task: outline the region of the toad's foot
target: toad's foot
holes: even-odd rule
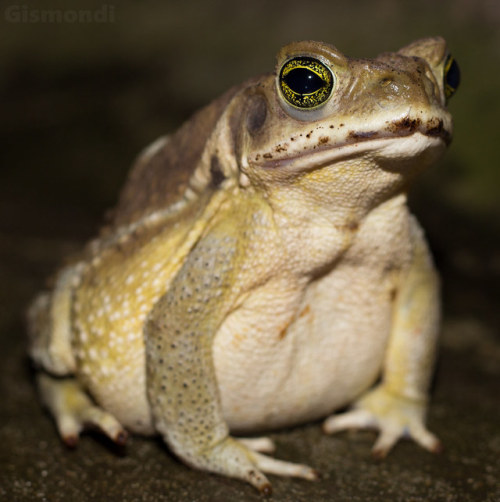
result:
[[[67,445],[71,447],[76,446],[80,434],[83,430],[95,428],[100,430],[113,441],[120,445],[124,445],[127,439],[127,432],[113,416],[95,405],[75,379],[71,378],[60,379],[41,373],[37,379],[38,385],[43,401],[55,419],[60,436]]]
[[[270,438],[266,437],[258,437],[256,438],[238,438],[238,441],[244,445],[251,450],[262,453],[274,453],[276,448],[274,442]]]
[[[348,429],[360,429],[365,428],[378,429],[380,433],[372,449],[373,455],[378,458],[384,458],[401,437],[411,437],[424,448],[435,453],[441,451],[441,443],[435,435],[428,431],[424,424],[426,405],[425,401],[412,400],[392,393],[381,385],[370,391],[359,399],[354,405],[353,410],[338,415],[334,415],[326,419],[323,425],[323,431],[329,434]]]
[[[301,478],[309,480],[315,480],[319,478],[318,473],[313,469],[305,465],[287,462],[275,459],[252,450],[247,446],[248,440],[241,441],[231,437],[227,437],[220,442],[200,451],[196,456],[184,455],[185,460],[189,463],[200,468],[221,474],[241,479],[250,483],[262,493],[268,495],[272,492],[271,485],[264,473]],[[269,445],[269,441],[262,441],[262,437],[255,440],[251,440],[253,448]]]

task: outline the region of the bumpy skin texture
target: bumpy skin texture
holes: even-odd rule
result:
[[[125,186],[111,224],[84,251],[79,259],[59,272],[53,289],[40,295],[29,310],[31,356],[40,368],[39,385],[43,400],[55,418],[63,439],[73,446],[85,425],[97,426],[117,442],[124,442],[127,430],[145,434],[160,433],[175,453],[191,466],[246,480],[267,494],[271,487],[263,472],[316,479],[316,472],[307,466],[280,461],[259,453],[273,451],[267,439],[237,440],[229,432],[256,431],[290,425],[330,415],[337,408],[353,403],[351,411],[325,419],[326,433],[354,427],[376,427],[381,431],[373,452],[383,457],[401,436],[409,435],[428,450],[437,451],[440,442],[424,426],[428,388],[434,362],[439,318],[438,282],[421,229],[407,210],[405,193],[414,176],[437,159],[451,138],[452,120],[444,105],[443,74],[447,52],[443,39],[424,39],[373,60],[348,59],[332,46],[316,42],[293,43],[279,51],[276,72],[238,85],[195,116],[170,137],[158,140],[140,156]],[[334,73],[332,96],[320,107],[304,110],[291,106],[281,94],[277,80],[282,64],[294,56],[316,57]]]

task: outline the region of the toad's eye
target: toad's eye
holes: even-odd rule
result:
[[[279,76],[279,85],[282,95],[288,103],[297,108],[306,109],[316,108],[327,101],[331,94],[333,89],[335,77],[327,66],[318,60],[310,57],[296,57],[285,62],[281,69]]]
[[[450,54],[446,60],[444,67],[444,73],[443,77],[444,81],[444,87],[445,97],[448,99],[455,93],[459,85],[460,81],[460,70],[458,65],[454,58]]]

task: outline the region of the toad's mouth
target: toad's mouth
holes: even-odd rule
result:
[[[373,151],[373,156],[387,157],[392,159],[415,157],[427,149],[439,146],[443,147],[449,145],[451,141],[451,133],[445,126],[443,120],[438,118],[433,118],[425,122],[419,119],[405,117],[396,121],[389,122],[386,127],[376,131],[370,130],[358,132],[348,131],[343,139],[334,143],[320,139],[317,145],[295,154],[283,155],[264,154],[259,156],[261,161],[256,160],[256,164],[263,168],[299,168],[316,167],[334,162],[344,158],[359,156]]]
[[[389,123],[386,128],[381,131],[370,131],[357,133],[352,130],[348,135],[348,140],[352,143],[361,141],[367,139],[389,137],[403,137],[418,132],[426,136],[433,137],[437,137],[443,140],[446,145],[451,144],[451,135],[449,131],[445,129],[444,123],[442,119],[435,118],[431,119],[424,123],[420,118],[412,119],[408,117],[403,118]]]

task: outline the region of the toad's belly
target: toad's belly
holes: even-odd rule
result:
[[[296,424],[324,416],[333,410],[347,404],[372,384],[379,374],[390,329],[392,308],[390,300],[389,287],[379,280],[354,280],[352,272],[339,271],[309,286],[292,322],[288,321],[285,325],[276,322],[277,316],[271,308],[266,313],[243,307],[235,312],[225,321],[215,339],[214,348],[214,360],[225,419],[232,430],[245,431],[274,428]],[[92,350],[82,352],[80,364],[92,368],[83,377],[86,386],[97,401],[131,431],[148,434],[154,431],[146,390],[144,342],[140,336],[133,336],[127,343],[127,352],[117,350],[104,361],[92,354]],[[105,363],[112,366],[104,376]]]
[[[246,322],[245,317],[256,314],[240,310],[224,324],[214,346],[214,357],[225,418],[232,430],[246,431],[281,427],[320,418],[338,408],[345,406],[374,383],[380,373],[391,325],[392,309],[390,286],[382,281],[353,280],[352,274],[346,271],[328,277],[310,287],[307,292],[295,320],[286,331],[267,332],[264,319],[260,328],[248,333],[233,326],[255,326],[255,322]]]

